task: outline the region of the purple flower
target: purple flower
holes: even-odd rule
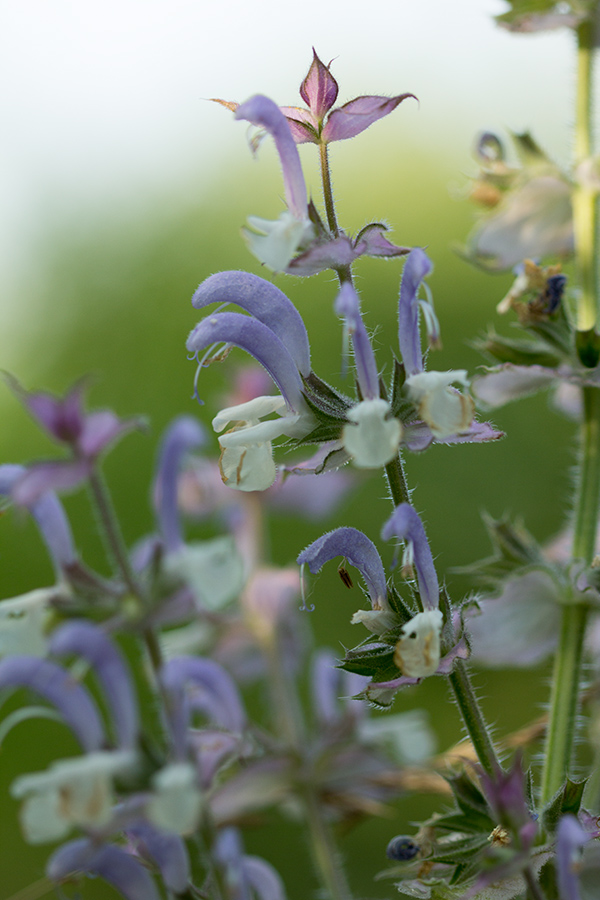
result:
[[[245,855],[238,829],[230,827],[220,830],[214,849],[215,858],[223,869],[228,890],[228,896],[233,900],[249,900],[254,896],[259,900],[285,900],[285,892],[282,881],[275,869],[259,857]]]
[[[396,537],[406,542],[406,548],[402,565],[411,566],[413,562],[417,570],[420,597],[424,609],[435,610],[439,605],[439,586],[431,552],[420,517],[411,505],[406,502],[398,506],[384,525],[381,534],[383,541]]]
[[[180,416],[171,423],[163,437],[161,445],[153,495],[161,534],[167,550],[172,551],[179,549],[183,545],[177,499],[178,476],[182,458],[190,451],[202,446],[205,439],[204,430],[198,421],[189,416]]]
[[[11,656],[0,661],[0,689],[25,687],[39,694],[56,707],[79,741],[84,750],[90,752],[101,749],[105,742],[104,731],[99,713],[96,705],[86,688],[81,685],[63,668],[47,660],[26,656]]]
[[[11,376],[7,376],[10,386],[37,422],[57,441],[70,449],[73,457],[69,460],[37,463],[30,466],[14,487],[12,493],[15,502],[28,507],[49,490],[63,490],[75,487],[89,476],[99,455],[112,443],[126,432],[141,425],[139,419],[120,420],[112,411],[100,411],[85,415],[82,406],[82,397],[86,385],[81,381],[62,398],[57,398],[45,392],[28,392]]]
[[[70,526],[63,507],[59,500],[53,492],[49,491],[25,504],[34,518],[49,551],[58,577],[62,576],[63,568],[67,567],[77,559]],[[11,495],[14,488],[25,476],[28,470],[24,466],[4,464],[0,466],[0,495]]]
[[[593,836],[585,831],[575,816],[571,815],[564,815],[560,820],[557,831],[557,847],[556,858],[558,886],[561,900],[580,900],[579,881],[577,877],[582,855],[583,848]]]
[[[85,838],[62,845],[49,859],[46,870],[48,878],[56,882],[68,881],[80,875],[98,876],[110,884],[128,900],[160,900],[158,891],[150,874],[138,860],[124,849],[111,844],[99,844]]]
[[[335,109],[331,109],[338,96],[338,85],[328,69],[320,60],[313,48],[313,60],[309,70],[300,88],[300,93],[308,109],[293,107],[282,107],[282,111],[286,115],[295,143],[313,142],[319,145],[355,137],[375,122],[393,112],[400,103],[409,97],[416,99],[415,95],[407,93],[390,98],[381,96],[361,96]]]
[[[127,836],[140,857],[156,865],[160,871],[164,883],[167,888],[177,894],[185,893],[190,879],[190,863],[185,843],[179,835],[157,829],[153,826],[144,822],[138,822],[127,828]]]
[[[342,556],[352,565],[359,569],[365,581],[371,601],[372,610],[361,610],[355,613],[351,620],[353,623],[362,622],[369,630],[381,633],[387,630],[394,621],[394,615],[388,604],[386,578],[380,556],[373,542],[362,532],[354,528],[342,527],[326,534],[311,544],[298,556],[297,561],[300,565],[307,565],[312,574],[318,573],[324,564],[338,556]]]
[[[356,466],[366,468],[377,468],[390,462],[398,452],[402,434],[402,427],[399,421],[392,416],[388,402],[379,396],[379,380],[375,358],[360,312],[358,295],[352,286],[346,282],[342,287],[335,304],[336,313],[344,317],[346,330],[352,339],[359,388],[363,399],[347,413],[348,421],[342,432],[342,443],[345,449],[353,458]]]
[[[236,313],[225,312],[207,317],[198,324],[188,338],[186,348],[196,356],[208,347],[222,342],[235,345],[249,353],[267,370],[280,391],[280,395],[259,397],[238,405],[221,410],[212,422],[215,431],[220,432],[231,426],[219,440],[222,450],[220,465],[223,481],[230,486],[245,491],[264,490],[275,481],[276,469],[272,454],[272,441],[280,436],[299,437],[308,433],[314,426],[312,413],[304,400],[302,378],[296,362],[282,339],[289,332],[297,338],[302,334],[303,325],[288,315],[286,320],[290,328],[285,328],[285,314],[277,333],[257,318]],[[261,420],[274,413],[278,414],[276,419]],[[284,311],[288,311],[287,305],[283,304]]]
[[[100,627],[86,621],[71,621],[61,626],[53,632],[49,645],[49,651],[56,656],[75,655],[84,658],[95,671],[112,714],[119,747],[123,749],[132,749],[136,744],[139,728],[138,707],[129,671],[121,653]]]

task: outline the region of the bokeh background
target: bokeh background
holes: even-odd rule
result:
[[[242,125],[208,97],[240,100],[261,91],[282,104],[300,103],[297,90],[311,60],[311,47],[333,65],[342,103],[359,94],[414,92],[421,103],[407,102],[356,140],[334,145],[331,155],[340,222],[351,233],[373,218],[389,222],[397,244],[426,246],[436,268],[430,281],[445,341],[434,367],[474,369],[482,361],[469,342],[495,317],[494,307],[511,282],[510,276],[491,277],[466,265],[454,250],[473,226],[474,212],[466,198],[475,136],[480,130],[530,130],[556,160],[568,164],[574,79],[574,42],[569,31],[524,38],[499,31],[491,17],[506,10],[502,0],[384,0],[371,6],[351,0],[306,0],[300,5],[261,0],[255,3],[166,0],[24,0],[2,3],[0,119],[3,123],[0,318],[0,367],[15,374],[26,387],[62,391],[84,373],[94,375],[89,404],[149,417],[149,431],[129,436],[107,459],[106,471],[129,543],[152,528],[148,489],[161,430],[175,414],[198,411],[190,397],[194,366],[185,359],[184,339],[197,320],[188,300],[199,282],[215,270],[241,267],[265,275],[247,252],[239,232],[247,213],[274,218],[281,209],[281,180],[276,155],[267,141],[253,160]],[[573,426],[549,410],[545,398],[536,396],[493,416],[508,438],[491,446],[439,447],[407,461],[416,507],[423,513],[440,572],[469,563],[489,550],[480,514],[520,514],[535,536],[547,540],[564,524],[573,455]],[[42,769],[54,756],[76,752],[57,725],[26,723],[8,737],[0,753],[0,898],[34,898],[22,890],[41,876],[49,848],[24,845],[7,787],[17,772]],[[318,527],[280,515],[271,528],[271,553],[276,564],[287,564],[324,529],[350,523],[375,537],[388,510],[383,484],[365,475],[335,516]],[[343,840],[357,897],[392,897],[394,889],[371,878],[385,863],[383,848],[391,835],[410,830],[410,821],[433,810],[434,800],[416,797],[399,802],[390,820],[362,824]],[[332,310],[335,281],[325,274],[306,280],[278,276],[276,282],[299,305],[310,333],[316,372],[340,386],[341,327]],[[0,519],[0,597],[8,597],[50,582],[52,572],[32,523],[10,512]],[[537,716],[546,692],[546,671],[478,673],[484,707],[501,734]],[[397,343],[396,318],[400,263],[364,260],[355,269],[369,328],[376,329],[381,361]],[[315,889],[300,828],[276,819],[247,837],[247,850],[265,855],[286,874],[290,900],[312,897]],[[29,461],[55,451],[0,382],[0,462]],[[333,571],[319,580],[311,622],[320,642],[336,648],[358,641],[347,620],[354,609]],[[396,710],[426,706],[441,749],[461,736],[458,714],[439,679],[400,697]],[[92,565],[106,566],[84,492],[65,498],[80,548]],[[211,370],[201,377],[208,419],[226,386],[225,372]],[[313,146],[300,148],[310,190],[321,199]],[[447,582],[456,596],[472,589],[467,580],[449,572]],[[110,887],[89,883],[83,898],[111,898]]]

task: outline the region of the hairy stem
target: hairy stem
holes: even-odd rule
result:
[[[390,463],[385,466],[385,472],[391,499],[396,507],[403,502],[410,503],[410,496],[405,475],[403,462],[400,452]]]
[[[322,142],[319,146],[320,154],[321,176],[324,201],[329,229],[334,238],[339,237],[340,231],[335,210],[328,155],[328,145]],[[353,283],[352,273],[350,265],[340,267],[335,270],[341,285],[345,283]]]
[[[448,677],[470,738],[482,768],[490,775],[494,776],[501,767],[490,736],[489,730],[482,713],[473,688],[470,679],[465,662],[460,659],[455,662],[453,670]]]
[[[542,803],[548,803],[564,781],[571,763],[581,680],[582,651],[587,615],[586,607],[579,605],[564,606],[558,651],[555,657],[541,793]],[[596,387],[584,387],[583,392],[584,417],[580,429],[580,450],[579,475],[574,513],[573,557],[589,564],[594,557],[598,522],[598,508],[600,500],[600,393]],[[573,201],[577,277],[581,292],[578,299],[577,326],[580,331],[592,329],[596,323],[598,303],[597,278],[595,259],[597,220],[597,203],[590,190],[580,185],[575,191]],[[576,164],[592,153],[592,106],[591,99],[593,59],[593,24],[587,21],[578,28],[578,78],[576,108]]]

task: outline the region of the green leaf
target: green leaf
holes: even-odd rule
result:
[[[588,779],[577,782],[567,778],[566,782],[559,790],[542,813],[542,822],[544,829],[547,833],[553,834],[557,827],[559,820],[566,814],[578,815],[581,806],[584,789]]]
[[[558,366],[561,361],[561,357],[551,351],[545,342],[540,340],[514,339],[499,335],[491,329],[487,334],[473,342],[474,347],[484,354],[488,355],[500,363],[511,363],[517,365],[538,365],[551,368]]]

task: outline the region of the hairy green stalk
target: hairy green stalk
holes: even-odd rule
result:
[[[568,773],[572,758],[582,672],[582,652],[587,616],[587,609],[581,605],[569,605],[563,609],[559,646],[555,659],[541,790],[541,802],[547,804],[560,787]],[[600,390],[587,386],[583,391],[584,415],[580,430],[580,460],[574,516],[573,557],[589,564],[594,558],[600,497]],[[598,290],[596,265],[597,203],[592,191],[579,185],[574,191],[573,208],[577,280],[580,288],[576,320],[578,331],[589,331],[596,326],[598,307]],[[578,71],[575,144],[577,165],[592,153],[592,90],[594,25],[587,21],[578,28]]]

